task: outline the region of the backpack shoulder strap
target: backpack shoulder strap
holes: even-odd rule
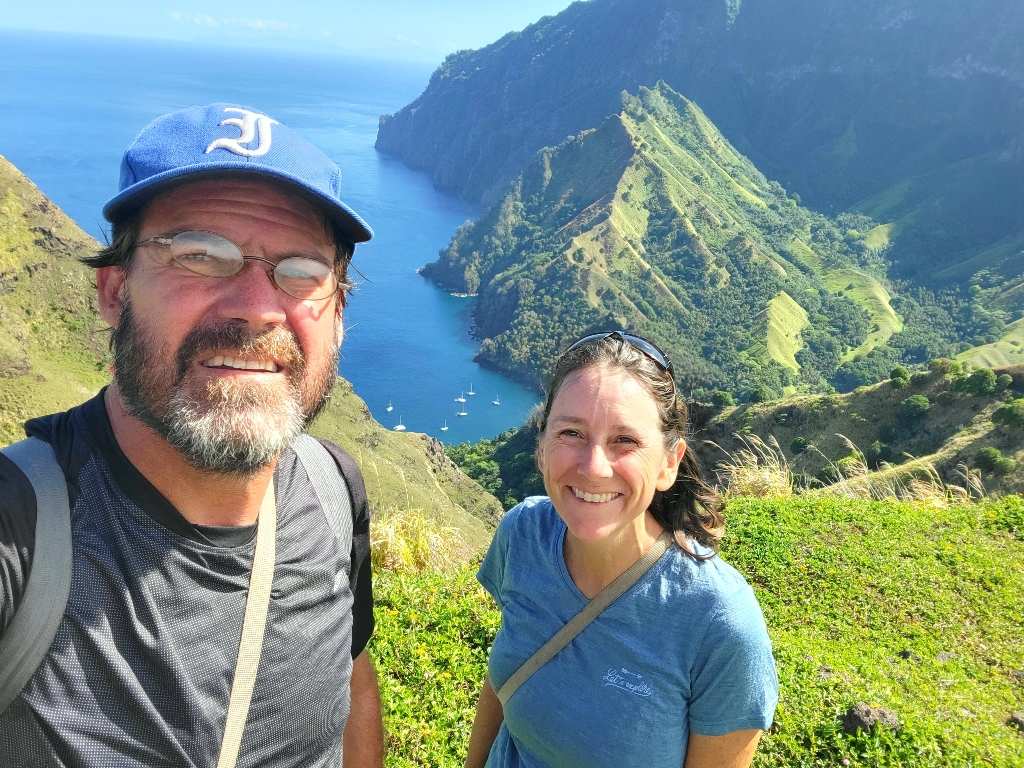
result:
[[[17,465],[32,484],[36,498],[36,523],[32,564],[19,608],[0,640],[0,712],[4,711],[18,695],[48,653],[66,609],[70,594],[72,573],[72,550],[70,505],[66,480],[51,445],[37,438],[28,438],[3,449],[3,454]]]
[[[301,434],[292,445],[311,482],[315,495],[346,555],[352,546],[353,518],[352,514],[353,504],[350,494],[350,487],[331,454],[317,439],[307,434]]]

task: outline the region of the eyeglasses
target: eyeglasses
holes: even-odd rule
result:
[[[611,338],[617,339],[629,345],[649,358],[658,365],[660,369],[666,372],[674,379],[674,370],[672,364],[664,353],[656,346],[647,340],[637,336],[617,331],[601,332],[588,335],[573,343],[563,354],[567,354],[584,344],[589,342]]]
[[[273,266],[270,275],[275,285],[285,293],[297,299],[314,301],[327,299],[336,293],[339,283],[331,265],[316,259],[298,256],[289,256],[278,262],[255,256],[246,256],[236,244],[221,236],[203,231],[185,231],[169,237],[155,237],[142,241],[137,245],[156,244],[169,246],[172,260],[180,266],[202,276],[223,278],[237,274],[245,268],[247,261],[260,261]]]

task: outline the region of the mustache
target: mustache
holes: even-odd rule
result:
[[[183,381],[193,363],[201,353],[229,348],[246,357],[270,358],[285,366],[292,380],[299,379],[305,370],[305,357],[294,335],[283,328],[278,327],[267,331],[253,332],[239,322],[224,325],[195,328],[186,336],[179,348],[177,356],[177,384]]]

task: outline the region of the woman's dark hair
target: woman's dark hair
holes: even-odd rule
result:
[[[543,440],[553,403],[559,391],[569,378],[586,369],[600,367],[621,370],[630,375],[650,393],[656,403],[665,449],[672,450],[686,435],[688,414],[686,404],[679,396],[673,378],[652,359],[620,338],[609,337],[586,342],[562,354],[558,359],[538,422],[538,441]],[[708,559],[714,556],[724,531],[723,501],[717,492],[703,481],[698,463],[692,451],[687,448],[680,463],[675,484],[666,491],[656,491],[649,510],[656,521],[665,529],[671,531],[682,548],[697,559]],[[690,538],[712,551],[710,555],[697,555],[688,544]]]
[[[93,255],[79,259],[83,264],[92,268],[117,267],[127,273],[130,268],[139,237],[146,209],[145,206],[131,216],[112,225],[110,239],[106,246]],[[346,307],[348,291],[353,287],[348,277],[348,267],[354,251],[354,245],[341,236],[330,222],[322,216],[325,231],[335,248],[334,271],[341,289],[338,305],[339,309]]]

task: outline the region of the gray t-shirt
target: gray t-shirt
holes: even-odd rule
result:
[[[76,766],[215,766],[223,733],[253,555],[255,530],[192,527],[123,456],[114,437],[100,396],[70,411],[30,422],[26,431],[51,443],[67,476],[72,503],[73,581],[69,605],[48,655],[15,702],[0,717],[0,766]],[[278,524],[274,580],[257,680],[237,766],[335,766],[348,710],[352,658],[362,650],[373,630],[366,503],[353,505],[353,549],[343,551],[294,452],[285,451],[275,472]],[[23,475],[0,456],[0,633],[8,626],[19,601],[31,562],[35,520],[34,497]],[[335,445],[326,445],[338,461],[349,458]],[[361,480],[345,472],[349,485]]]

